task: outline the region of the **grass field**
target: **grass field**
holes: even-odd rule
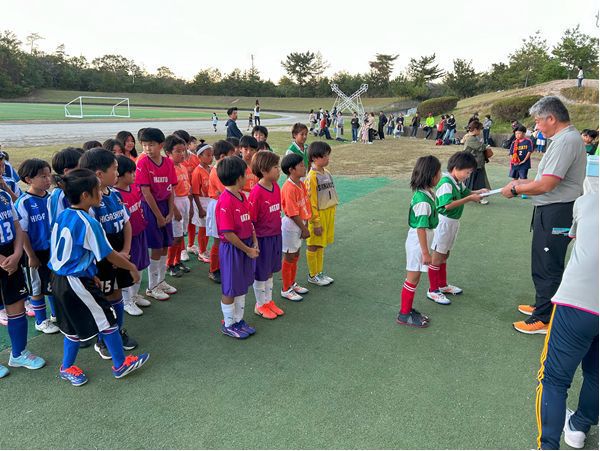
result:
[[[83,119],[71,118],[65,118],[64,105],[56,104],[30,103],[0,103],[0,121],[74,121]],[[131,106],[130,111],[131,118],[84,118],[85,121],[101,120],[106,121],[140,120],[161,119],[167,120],[182,119],[210,120],[212,116],[212,111],[188,108],[148,107]],[[107,115],[111,113],[112,105],[84,105],[84,114]],[[80,114],[79,104],[68,107],[70,114]],[[117,107],[114,112],[119,115],[127,115],[127,107]],[[263,113],[260,117],[267,119],[275,117],[275,115]],[[218,111],[221,120],[226,119],[225,112]],[[247,123],[247,117],[240,116],[240,123]]]
[[[145,106],[192,107],[200,107],[212,109],[226,109],[232,106],[236,106],[243,110],[250,110],[254,108],[256,97],[226,96],[177,95],[167,94],[121,93],[90,92],[47,90],[38,90],[31,95],[20,99],[12,99],[18,101],[35,102],[39,103],[56,102],[64,104],[81,95],[96,96],[129,97],[132,105]],[[261,109],[265,111],[281,111],[302,112],[308,114],[309,109],[330,109],[335,99],[333,95],[327,98],[296,98],[260,97]],[[384,108],[394,103],[408,102],[406,99],[392,98],[375,98],[363,97],[363,103],[366,108],[376,110]]]
[[[266,321],[252,314],[253,294],[247,296],[246,316],[259,332],[243,343],[219,335],[219,287],[206,278],[207,265],[192,261],[193,272],[174,283],[181,291],[168,302],[154,302],[141,318],[126,317],[126,328],[153,357],[142,371],[122,380],[113,379],[106,363],[91,349],[82,350],[77,361],[91,379],[87,385],[76,389],[56,377],[62,351],[62,337],[30,334],[29,348],[48,360],[47,368],[34,372],[15,368],[4,384],[2,414],[2,448],[266,448],[526,449],[534,447],[536,431],[534,407],[536,379],[543,336],[522,336],[511,328],[511,322],[522,318],[515,306],[534,300],[529,263],[531,204],[528,200],[493,198],[488,206],[467,204],[456,248],[449,262],[449,282],[465,288],[465,294],[454,299],[451,306],[438,306],[425,298],[425,279],[418,288],[414,306],[431,317],[431,327],[423,331],[395,325],[405,261],[406,214],[410,197],[407,174],[417,156],[433,152],[444,162],[459,146],[436,148],[422,140],[402,139],[375,143],[371,146],[344,144],[334,146],[331,168],[341,200],[336,217],[336,243],[326,250],[325,268],[337,281],[330,287],[313,287],[303,303],[279,302],[287,314],[276,321]],[[493,187],[503,186],[507,178],[504,154],[497,153],[487,170]],[[274,133],[270,140],[280,152],[289,140],[284,133]],[[582,376],[577,373],[568,406],[575,407]],[[594,427],[588,436],[587,449],[598,449],[598,428]],[[298,281],[305,280],[305,255],[301,256]],[[0,345],[7,343],[6,328],[0,328]],[[0,351],[0,362],[6,363],[9,351]],[[21,149],[11,154],[11,161],[21,158]],[[275,293],[280,288],[280,277],[275,277]]]

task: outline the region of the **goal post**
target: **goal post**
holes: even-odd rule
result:
[[[96,96],[79,96],[64,105],[65,118],[84,118],[88,117],[99,118],[105,117],[110,118],[131,118],[129,98]]]

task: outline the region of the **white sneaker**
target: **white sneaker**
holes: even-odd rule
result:
[[[444,287],[440,287],[439,289],[443,294],[458,295],[462,294],[463,290],[460,288],[452,285],[448,285]]]
[[[198,260],[203,262],[206,263],[210,263],[210,253],[207,251],[203,252],[205,253],[199,253],[198,258]]]
[[[164,281],[161,281],[157,287],[158,288],[163,292],[168,295],[176,294],[178,291],[176,288],[168,284]]]
[[[132,299],[134,300],[135,304],[139,306],[140,307],[147,307],[151,305],[151,302],[143,297],[143,296],[142,296],[138,294],[134,295]]]
[[[187,249],[187,253],[189,253],[197,255],[199,254],[199,249],[197,245],[192,245],[194,246],[188,246]]]
[[[165,301],[169,299],[170,297],[169,295],[165,293],[157,286],[151,290],[149,289],[146,290],[146,296],[151,297],[157,300],[161,301]]]
[[[293,285],[292,284],[292,289],[298,294],[303,295],[301,294],[306,294],[310,291],[309,290],[301,286],[299,286],[295,281]]]
[[[428,290],[427,293],[427,298],[439,304],[443,305],[447,305],[451,304],[451,301],[442,293],[440,291],[436,291],[432,292]]]
[[[326,281],[330,283],[330,284],[334,282],[334,279],[328,276],[323,273],[320,273],[319,276]]]
[[[53,334],[59,332],[59,328],[55,325],[48,319],[45,320],[41,322],[38,326],[37,322],[35,325],[35,329],[46,334]]]
[[[30,301],[28,300],[26,300],[24,304],[26,312],[26,315],[29,317],[34,317],[35,315],[35,313],[32,305]]]
[[[298,302],[303,300],[303,297],[296,293],[292,287],[287,291],[281,291],[281,295],[282,297],[291,301]]]
[[[566,444],[573,448],[580,449],[584,447],[586,436],[584,432],[571,429],[570,420],[574,412],[568,408],[566,411],[564,429],[564,440]]]
[[[50,316],[50,320],[52,323],[56,323],[57,321],[56,316],[52,315]]]
[[[321,274],[318,274],[313,277],[312,278],[309,274],[308,278],[308,282],[319,286],[326,286],[330,284],[329,282],[328,282],[319,275]]]
[[[7,326],[8,324],[8,317],[5,309],[1,309],[0,312],[0,325]]]
[[[190,258],[187,251],[184,249],[183,251],[182,249],[180,256],[180,260],[185,262],[190,260]]]
[[[143,314],[143,311],[137,306],[135,302],[131,299],[131,300],[124,302],[124,309],[129,315],[134,316],[139,316]]]

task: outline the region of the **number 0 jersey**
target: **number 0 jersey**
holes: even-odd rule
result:
[[[48,266],[56,274],[62,276],[86,277],[91,278],[95,276],[97,272],[96,262],[106,258],[113,250],[100,223],[83,210],[68,208],[59,215],[53,227],[51,237],[51,254]]]

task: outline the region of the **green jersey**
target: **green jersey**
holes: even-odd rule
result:
[[[471,194],[471,191],[467,188],[463,182],[458,182],[449,174],[443,174],[436,188],[436,203],[438,213],[452,219],[460,220],[464,209],[464,204],[447,211],[445,206],[455,201],[462,199]]]
[[[293,153],[298,155],[302,157],[304,161],[304,164],[308,170],[310,168],[309,161],[308,151],[308,147],[305,143],[304,148],[305,149],[300,149],[296,142],[292,142],[292,143],[289,147],[286,152],[286,155]]]
[[[424,190],[419,190],[414,192],[410,205],[409,216],[409,227],[414,228],[418,228],[435,229],[438,224],[438,218],[435,199],[433,194]]]

